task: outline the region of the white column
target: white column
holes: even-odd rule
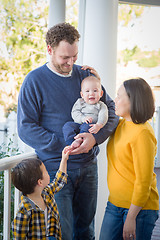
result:
[[[106,90],[109,95],[114,99],[115,95],[116,83],[116,72],[117,50],[117,33],[118,11],[118,0],[98,0],[87,0],[84,7],[85,17],[85,29],[80,33],[84,39],[82,39],[83,43],[83,62],[80,64],[86,64],[92,66],[97,70],[100,75],[102,83]],[[99,239],[99,234],[102,221],[108,196],[107,181],[107,167],[106,146],[106,142],[100,145],[100,153],[98,157],[98,172],[99,176],[98,193],[98,200],[95,225],[96,237],[97,240]],[[82,14],[81,12],[78,14]],[[82,11],[82,9],[79,10]]]
[[[65,4],[65,0],[50,0],[49,7],[49,19],[48,28],[49,28],[56,24],[60,23],[65,22],[65,10],[66,6]]]

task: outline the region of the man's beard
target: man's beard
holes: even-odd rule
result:
[[[67,75],[68,74],[71,72],[72,68],[72,66],[68,71],[64,69],[62,69],[64,68],[60,66],[62,65],[56,64],[52,62],[53,66],[54,66],[58,73]]]

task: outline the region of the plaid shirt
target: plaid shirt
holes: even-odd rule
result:
[[[46,231],[45,218],[45,213],[27,197],[22,195],[21,200],[17,214],[15,218],[12,223],[13,239],[20,240],[26,239],[37,240],[41,239],[46,240],[48,235],[49,236],[54,236],[57,240],[61,240],[62,239],[61,235],[61,231],[59,215],[56,202],[55,203],[54,193],[58,192],[64,185],[67,181],[67,175],[59,170],[58,171],[55,178],[52,183],[45,187],[42,193],[42,196],[47,207],[48,222],[47,223],[47,229]]]

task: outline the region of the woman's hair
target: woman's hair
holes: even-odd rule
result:
[[[38,159],[24,159],[12,169],[11,176],[12,181],[13,185],[25,195],[30,194],[34,192],[34,189],[38,182],[38,180],[43,178],[41,169],[40,168],[42,161]]]
[[[149,85],[145,80],[141,78],[136,78],[138,79],[132,79],[124,81],[124,83],[123,83],[128,96],[130,100],[131,107],[130,110],[130,114],[133,122],[137,124],[141,123],[145,123],[147,120],[151,119],[154,113],[155,109],[154,99],[152,91]]]
[[[53,47],[57,47],[61,41],[65,41],[69,43],[69,44],[73,44],[75,41],[79,41],[80,35],[78,31],[73,26],[68,23],[61,23],[54,26],[49,29],[46,35],[46,44],[51,46],[53,49]]]

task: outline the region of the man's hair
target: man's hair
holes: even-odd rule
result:
[[[24,159],[12,169],[11,176],[12,181],[13,185],[25,195],[33,193],[36,185],[37,185],[38,181],[38,180],[43,178],[41,169],[40,168],[42,161],[38,159]]]
[[[53,49],[53,47],[57,47],[61,41],[65,41],[69,43],[69,44],[73,44],[75,41],[79,41],[80,35],[78,31],[73,26],[68,23],[61,23],[54,26],[49,29],[46,35],[46,44],[51,46]]]
[[[101,89],[101,83],[100,79],[99,79],[96,77],[92,75],[91,75],[87,77],[82,80],[81,85],[81,90],[82,88],[84,83],[88,81],[92,82],[93,81],[97,82],[98,83],[99,83]]]
[[[128,96],[130,100],[131,107],[130,112],[131,117],[133,122],[137,124],[141,123],[145,123],[148,120],[152,118],[154,113],[155,109],[154,99],[152,91],[149,85],[145,80],[141,78],[136,78],[138,79],[130,79],[123,82],[125,83],[123,83]]]

